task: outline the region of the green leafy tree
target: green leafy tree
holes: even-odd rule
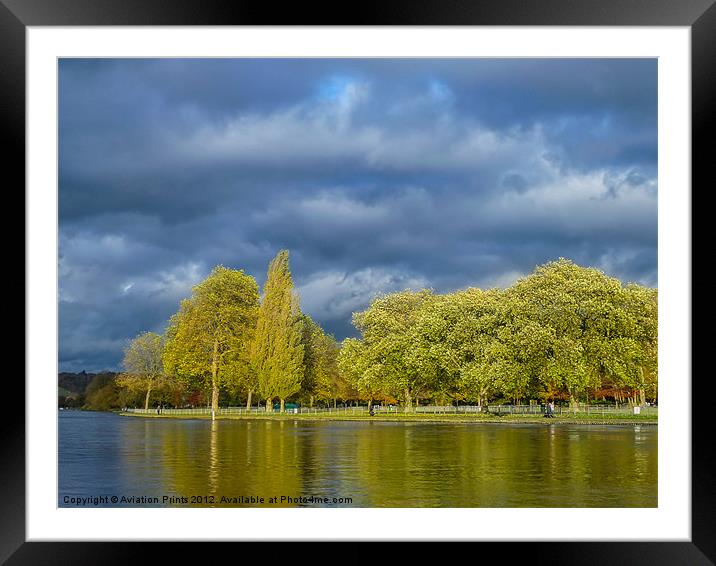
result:
[[[93,377],[87,386],[85,393],[85,408],[98,411],[109,411],[120,407],[122,402],[121,395],[123,390],[118,384],[116,380],[116,374],[110,373],[99,373]]]
[[[429,387],[434,378],[433,374],[426,374],[418,358],[411,355],[410,347],[413,329],[417,322],[419,310],[423,304],[434,299],[433,293],[429,290],[413,291],[407,290],[375,298],[367,310],[353,314],[353,323],[362,332],[366,369],[371,380],[380,381],[385,384],[388,393],[403,397],[406,411],[412,410],[414,395]]]
[[[345,338],[342,343],[337,359],[337,364],[341,377],[351,389],[355,390],[360,398],[368,402],[368,410],[372,405],[374,400],[385,398],[384,391],[385,385],[382,381],[381,365],[371,365],[365,351],[365,346],[363,342],[355,338]]]
[[[191,297],[182,301],[178,312],[171,318],[166,334],[166,343],[163,359],[166,372],[195,386],[198,382],[209,386],[211,390],[211,405],[213,412],[218,409],[220,388],[235,385],[248,372],[249,348],[256,323],[258,308],[258,287],[255,279],[244,272],[217,266],[207,278],[193,288]]]
[[[285,400],[300,390],[304,371],[302,335],[303,326],[300,314],[298,298],[293,289],[293,284],[289,266],[289,255],[287,250],[281,250],[270,263],[258,315],[256,330],[251,352],[251,367],[256,375],[259,393],[266,401],[266,411],[272,411],[273,398],[279,397],[281,405],[281,412],[284,412]]]
[[[455,352],[451,348],[448,340],[451,327],[457,322],[454,316],[459,308],[454,295],[435,295],[432,299],[422,302],[417,309],[414,321],[408,332],[405,359],[407,364],[420,378],[412,384],[416,396],[439,398],[437,402],[445,404],[448,397],[459,399],[458,385],[459,365]]]
[[[529,352],[530,356],[523,359],[522,370],[537,378],[550,389],[565,389],[573,406],[581,394],[586,396],[589,390],[598,387],[608,378],[621,385],[635,382],[639,373],[641,349],[637,332],[640,304],[633,313],[626,307],[629,303],[625,290],[618,279],[609,277],[597,269],[581,267],[568,260],[561,259],[538,267],[533,274],[520,280],[508,291],[514,335],[511,343],[518,351]],[[512,358],[519,358],[516,351],[511,353]],[[531,331],[527,333],[521,330],[529,327]]]
[[[247,333],[250,337],[241,349],[234,350],[228,353],[225,360],[224,376],[227,387],[234,395],[239,396],[245,394],[246,398],[246,408],[250,409],[252,405],[253,394],[258,389],[258,381],[257,376],[251,365],[251,347],[255,328],[253,328]]]
[[[340,348],[333,336],[325,333],[321,327],[306,314],[302,314],[302,342],[304,349],[304,374],[301,389],[304,398],[308,398],[309,404],[312,408],[315,399],[330,400],[336,405],[338,397],[345,398],[351,395],[350,387],[339,370],[338,365],[338,359]]]
[[[326,400],[332,400],[335,408],[338,398],[344,399],[353,398],[358,395],[343,377],[339,370],[338,359],[340,348],[333,336],[325,333],[320,329],[315,335],[314,348],[316,355],[316,393],[318,398]]]
[[[471,288],[445,296],[445,300],[439,302],[435,317],[438,330],[442,326],[440,342],[445,346],[441,361],[446,371],[455,376],[449,385],[455,389],[457,397],[476,401],[479,407],[496,391],[500,369],[500,358],[501,344],[498,339],[499,331],[503,327],[498,310],[503,299],[502,293],[497,290],[484,291],[476,288]]]
[[[319,325],[307,314],[301,313],[300,317],[301,327],[301,342],[303,346],[303,358],[304,372],[301,385],[301,397],[312,408],[318,387],[319,356],[318,345],[322,331]]]
[[[630,283],[623,290],[623,304],[624,317],[622,338],[626,343],[622,345],[622,355],[625,359],[625,366],[626,381],[630,386],[639,391],[640,404],[645,404],[648,390],[649,398],[656,399],[658,392],[657,386],[658,368],[658,294],[657,290]]]

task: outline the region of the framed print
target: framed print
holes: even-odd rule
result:
[[[704,379],[691,371],[691,187],[711,171],[704,135],[713,121],[715,9],[711,3],[549,3],[528,9],[516,2],[458,6],[384,4],[362,7],[351,22],[330,12],[281,12],[253,5],[216,6],[98,3],[1,1],[3,112],[8,161],[26,188],[26,382],[11,384],[11,408],[3,451],[3,559],[13,564],[94,560],[96,552],[117,559],[145,553],[143,542],[162,541],[163,559],[195,552],[178,541],[491,541],[490,549],[572,563],[714,563],[710,435],[713,426],[695,400],[706,399]]]

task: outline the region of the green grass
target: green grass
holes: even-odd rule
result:
[[[504,414],[500,416],[489,414],[419,414],[411,413],[378,414],[372,417],[366,414],[329,414],[325,413],[311,414],[292,414],[288,413],[265,415],[258,414],[244,415],[239,414],[217,415],[217,420],[271,420],[342,421],[420,422],[484,423],[525,423],[548,424],[564,423],[585,424],[657,424],[658,420],[656,416],[646,415],[606,415],[579,413],[558,415],[554,418],[545,418],[540,415],[516,415]],[[160,415],[153,413],[148,414],[126,413],[119,413],[125,416],[152,418],[187,419],[211,419],[211,414],[196,415],[185,414],[173,415],[164,413]]]

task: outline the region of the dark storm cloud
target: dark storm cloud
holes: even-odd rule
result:
[[[340,338],[352,333],[350,313],[365,307],[376,292],[425,287],[446,291],[467,286],[506,286],[541,263],[563,256],[626,280],[656,285],[657,123],[656,60],[470,60],[321,60],[92,60],[60,60],[59,184],[60,222],[60,360],[62,370],[117,368],[125,341],[145,329],[161,331],[182,297],[217,264],[245,269],[262,283],[268,261],[281,247],[290,249],[294,276],[305,310]]]

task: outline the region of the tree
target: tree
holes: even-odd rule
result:
[[[122,402],[121,397],[122,391],[116,380],[116,374],[110,373],[99,373],[94,376],[87,386],[85,393],[85,407],[91,410],[102,411],[108,411],[120,407]]]
[[[365,346],[363,342],[355,338],[346,338],[342,343],[337,359],[337,365],[342,379],[359,394],[360,398],[367,401],[369,411],[374,400],[382,398],[385,385],[381,380],[380,366],[371,365],[365,351]]]
[[[581,267],[563,258],[538,267],[533,274],[517,282],[508,292],[510,315],[514,328],[524,329],[531,325],[529,334],[517,331],[512,343],[521,351],[531,353],[526,359],[528,372],[538,378],[546,387],[566,389],[571,404],[575,405],[579,394],[587,394],[589,390],[600,386],[607,378],[621,386],[640,382],[638,378],[642,351],[639,326],[646,304],[638,293],[624,289],[619,280],[607,276],[597,269]]]
[[[334,408],[338,398],[346,399],[354,395],[349,385],[340,373],[338,365],[338,358],[340,347],[332,335],[327,334],[319,327],[314,336],[314,350],[316,358],[315,370],[316,386],[316,393],[319,398],[333,401]]]
[[[214,412],[218,409],[220,387],[236,384],[248,371],[249,348],[256,322],[258,307],[258,287],[255,279],[241,271],[217,266],[205,280],[194,287],[190,298],[182,301],[178,312],[171,318],[166,334],[166,345],[163,359],[166,371],[188,382],[202,382],[211,387],[211,405]]]
[[[160,384],[164,375],[162,358],[164,346],[164,340],[162,336],[153,332],[144,332],[135,337],[125,348],[123,363],[125,372],[117,378],[117,384],[133,392],[141,392],[145,394],[144,405],[145,410],[148,409],[151,392]]]
[[[377,297],[365,311],[353,314],[353,323],[362,332],[366,370],[371,376],[371,380],[380,381],[384,383],[388,392],[403,396],[406,411],[412,410],[412,404],[415,394],[425,388],[434,377],[425,373],[422,368],[410,354],[411,332],[416,323],[421,305],[434,299],[432,292],[428,290],[417,291],[405,290],[405,291]]]
[[[310,407],[313,407],[314,399],[318,390],[319,354],[318,348],[320,339],[323,332],[319,325],[307,314],[301,313],[300,317],[301,327],[301,342],[303,346],[303,358],[304,372],[301,385],[301,396],[305,402],[306,398]]]
[[[312,408],[315,397],[325,400],[332,400],[335,406],[337,397],[345,398],[350,394],[348,384],[339,370],[338,365],[338,357],[340,348],[333,336],[325,333],[321,327],[306,314],[301,314],[304,374],[301,387],[302,395],[308,399]]]
[[[622,306],[624,315],[622,336],[622,340],[626,342],[621,348],[625,351],[623,355],[628,360],[626,364],[625,381],[631,386],[639,391],[640,403],[645,404],[648,389],[652,399],[657,398],[658,354],[658,295],[657,290],[630,283],[623,289]]]
[[[482,405],[492,393],[496,391],[500,367],[500,351],[499,332],[502,326],[498,310],[504,295],[498,290],[485,291],[475,288],[471,288],[446,295],[432,306],[430,316],[425,318],[421,326],[426,326],[422,334],[431,336],[431,348],[445,374],[439,388],[452,390],[453,396],[477,401],[478,406]]]
[[[252,328],[250,332],[251,336],[247,345],[241,349],[229,352],[226,357],[224,370],[225,382],[233,394],[238,395],[242,392],[246,392],[246,406],[247,410],[251,408],[252,404],[252,397],[258,386],[257,376],[251,367],[250,350],[255,328]]]
[[[266,408],[270,413],[274,397],[279,397],[281,405],[281,412],[284,412],[285,400],[300,390],[304,371],[303,360],[302,327],[298,298],[293,289],[293,284],[289,266],[289,255],[287,250],[281,250],[270,263],[257,320],[256,331],[251,350],[251,367],[256,375],[259,392],[266,401]]]

